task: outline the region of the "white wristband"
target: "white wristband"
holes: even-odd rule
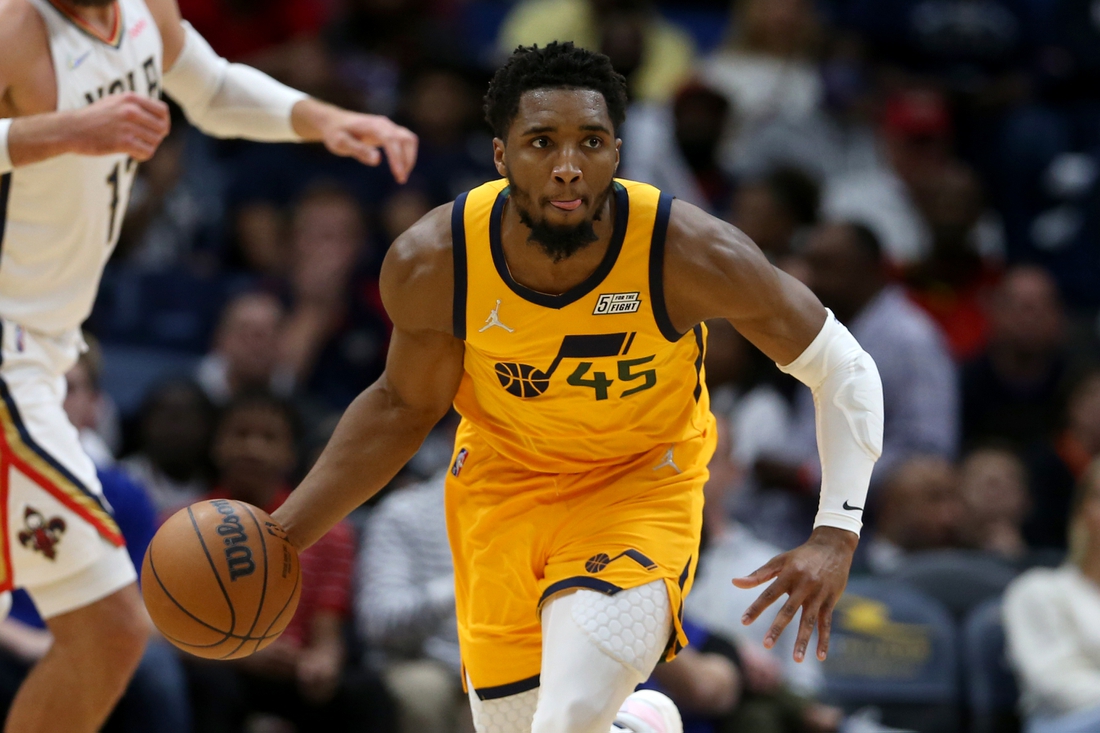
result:
[[[9,118],[5,119],[0,119],[0,176],[11,171],[13,167],[8,148],[8,135],[13,120]]]

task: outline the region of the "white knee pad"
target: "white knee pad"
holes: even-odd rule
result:
[[[671,611],[668,593],[663,580],[657,580],[642,586],[622,591],[612,596],[586,589],[577,589],[571,610],[574,621],[604,653],[647,678],[667,647],[671,631]]]
[[[474,691],[472,683],[467,679],[474,724],[477,733],[530,733],[533,718],[538,705],[539,693],[538,688],[496,699],[481,700]]]

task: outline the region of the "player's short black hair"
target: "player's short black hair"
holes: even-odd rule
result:
[[[504,139],[518,111],[521,97],[525,92],[540,89],[581,89],[597,91],[603,95],[613,127],[616,132],[624,121],[627,103],[627,89],[625,77],[615,71],[609,58],[603,54],[576,47],[572,42],[555,42],[543,46],[519,46],[505,64],[494,75],[485,98],[485,116],[496,137]]]

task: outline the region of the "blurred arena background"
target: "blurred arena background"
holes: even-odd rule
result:
[[[175,114],[173,132],[138,175],[129,212],[87,330],[96,346],[69,375],[68,410],[102,469],[107,495],[126,522],[138,565],[153,520],[212,492],[270,506],[278,502],[324,445],[342,409],[382,372],[389,330],[376,282],[381,258],[395,237],[430,209],[496,175],[480,102],[493,69],[516,45],[565,39],[607,53],[628,80],[633,100],[624,130],[621,176],[650,182],[739,226],[783,269],[805,281],[854,333],[880,366],[886,399],[886,449],[874,475],[863,539],[827,662],[790,663],[791,631],[771,653],[759,646],[767,626],[743,629],[738,618],[754,596],[728,582],[806,538],[818,489],[811,396],[720,323],[713,326],[705,369],[724,436],[708,488],[707,544],[686,614],[695,626],[695,655],[654,675],[694,720],[688,730],[718,733],[902,729],[931,733],[989,733],[1073,718],[1078,726],[1032,730],[1100,732],[1100,570],[1086,567],[1064,597],[1043,585],[1066,557],[1073,490],[1100,449],[1100,0],[518,0],[179,0],[183,15],[229,60],[244,61],[322,99],[393,117],[421,136],[420,160],[408,185],[310,146],[256,144],[205,138]],[[384,496],[303,556],[306,584],[299,615],[276,651],[231,665],[197,664],[155,643],[108,729],[116,731],[299,733],[316,730],[445,733],[472,730],[462,697],[440,479],[450,458],[453,418],[446,420]],[[24,598],[0,628],[0,699],[9,703],[20,678],[50,643]],[[1001,602],[1005,589],[1027,570],[1030,592],[1020,591],[1007,655]]]

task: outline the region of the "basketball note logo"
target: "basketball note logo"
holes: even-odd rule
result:
[[[597,574],[603,570],[611,563],[623,557],[627,557],[635,562],[646,570],[651,571],[657,569],[657,564],[639,551],[632,548],[611,557],[605,553],[599,553],[589,558],[585,563],[586,571],[592,574]]]
[[[641,301],[639,292],[629,292],[625,293],[614,293],[600,294],[592,315],[607,315],[633,313],[638,311]]]

